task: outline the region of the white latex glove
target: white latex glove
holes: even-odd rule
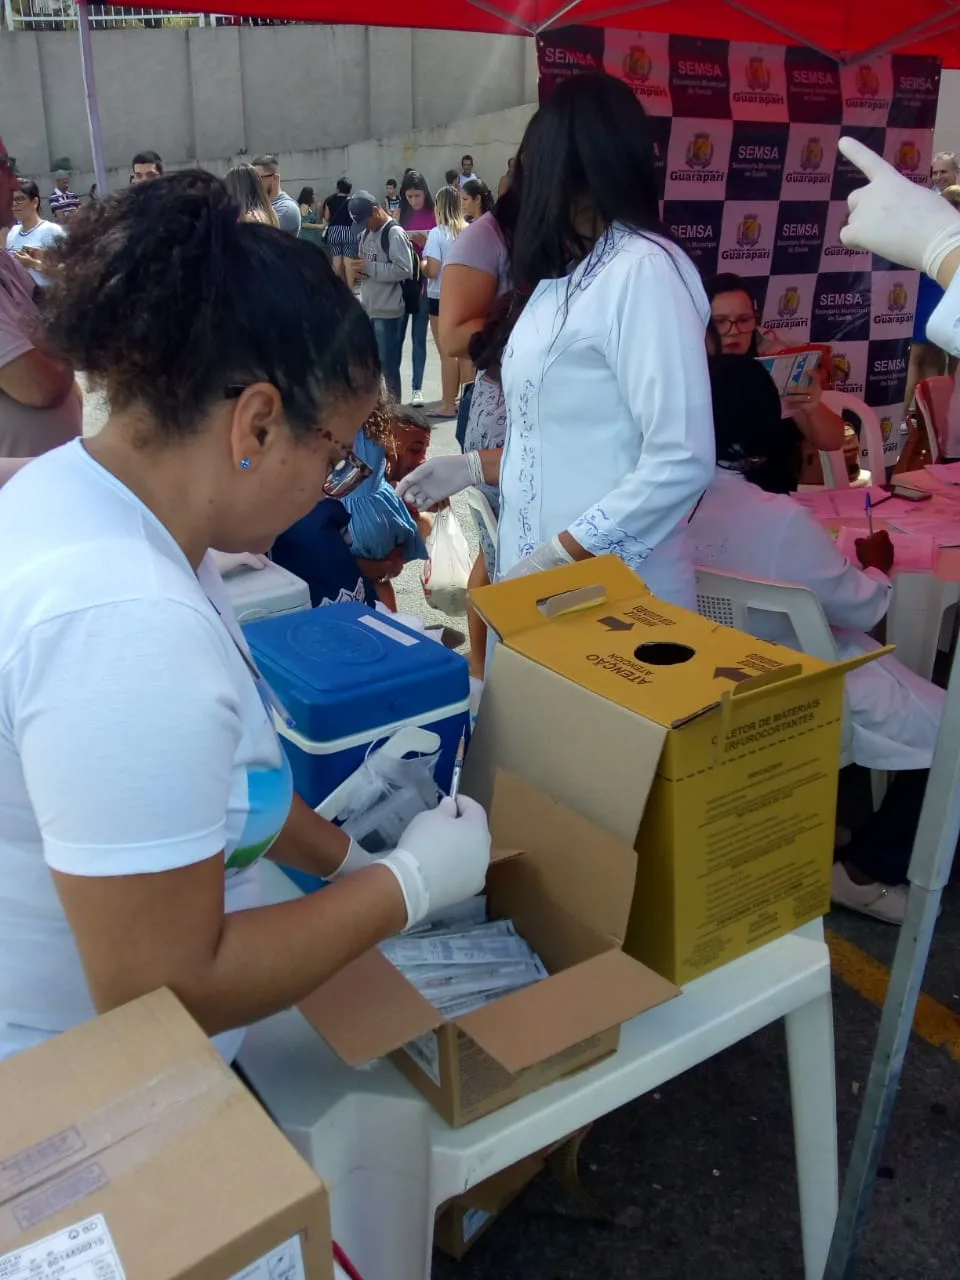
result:
[[[351,837],[347,854],[344,860],[334,873],[326,878],[330,881],[335,881],[370,866],[378,865],[379,860],[369,853]]]
[[[562,545],[558,536],[554,536],[535,550],[532,554],[522,560],[503,577],[505,581],[564,566],[573,563],[573,558]]]
[[[869,250],[902,266],[922,270],[934,280],[945,257],[960,246],[960,214],[939,194],[911,182],[873,151],[854,138],[842,137],[838,144],[840,152],[870,179],[868,185],[852,192],[848,199],[849,220],[839,233],[844,246]]]
[[[442,455],[429,459],[411,472],[398,483],[396,492],[403,501],[421,511],[429,510],[444,500],[468,487],[482,485],[484,481],[479,453]]]
[[[436,809],[416,816],[405,830],[396,849],[377,861],[377,865],[388,867],[399,882],[407,910],[407,928],[437,911],[456,904],[480,892],[483,887],[490,858],[491,839],[485,812],[479,804],[463,795],[456,798],[443,797]]]

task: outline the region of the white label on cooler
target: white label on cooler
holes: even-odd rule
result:
[[[406,647],[413,646],[419,642],[417,638],[402,631],[382,621],[379,617],[363,616],[359,620],[361,624],[370,628]]]
[[[295,1235],[233,1276],[229,1280],[306,1280],[300,1239],[299,1235]]]
[[[112,1280],[127,1280],[103,1215],[95,1215],[33,1243],[0,1256],[0,1280]]]

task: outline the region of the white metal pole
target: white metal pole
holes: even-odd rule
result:
[[[82,73],[91,147],[94,174],[99,197],[107,194],[107,173],[104,158],[102,133],[96,89],[87,0],[78,0],[78,27],[80,43]]]

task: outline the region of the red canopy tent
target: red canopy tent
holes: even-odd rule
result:
[[[321,23],[446,29],[479,32],[534,35],[559,26],[578,24],[764,43],[804,45],[845,63],[859,62],[893,50],[939,57],[946,67],[960,67],[960,0],[822,0],[689,0],[446,0],[411,9],[388,0],[216,0],[216,12]],[[162,0],[163,7],[196,11],[196,0]]]

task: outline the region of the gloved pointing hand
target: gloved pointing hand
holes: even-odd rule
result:
[[[449,497],[471,486],[479,486],[485,482],[479,453],[475,453],[444,455],[429,459],[411,472],[398,483],[396,492],[404,502],[420,511],[430,510]]]
[[[445,796],[436,809],[417,815],[406,828],[396,849],[378,861],[378,865],[388,867],[398,880],[407,910],[407,928],[429,915],[475,895],[483,888],[490,859],[491,840],[485,812],[479,804],[463,795],[453,799]]]
[[[852,192],[848,199],[849,220],[839,233],[844,246],[869,250],[902,266],[922,270],[934,280],[947,254],[960,247],[960,215],[940,194],[912,183],[878,155],[856,139],[843,136],[838,142],[839,151],[870,179],[868,185]]]

